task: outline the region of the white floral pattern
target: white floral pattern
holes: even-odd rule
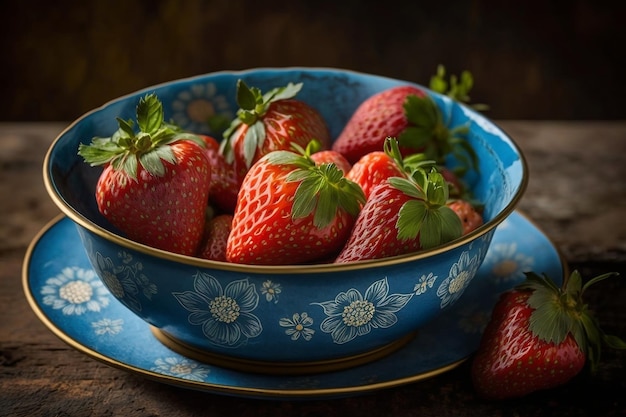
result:
[[[264,295],[267,302],[271,302],[278,303],[279,299],[279,295],[282,291],[281,285],[270,280],[267,280],[262,283],[261,292]]]
[[[219,119],[228,126],[228,123],[235,117],[225,96],[218,94],[215,83],[198,83],[193,85],[188,89],[180,92],[172,103],[173,115],[173,121],[178,125],[190,131],[198,133],[207,132],[216,133],[222,133],[212,131],[216,129],[211,126],[211,120]]]
[[[438,277],[431,272],[427,275],[422,275],[417,283],[414,288],[415,295],[419,295],[423,294],[430,288],[432,288],[437,278]]]
[[[360,336],[367,335],[372,329],[392,327],[397,321],[396,312],[400,311],[408,302],[414,294],[389,294],[389,287],[387,277],[371,284],[363,296],[357,289],[352,288],[345,292],[340,293],[332,300],[319,303],[313,303],[321,306],[327,316],[320,325],[320,329],[326,333],[330,333],[334,343],[343,344],[351,341]]]
[[[261,334],[263,329],[262,325],[257,316],[251,313],[258,307],[259,296],[254,286],[245,279],[229,282],[224,289],[214,276],[199,272],[194,276],[194,291],[176,292],[172,294],[185,309],[189,311],[188,320],[190,324],[201,326],[203,333],[212,344],[228,347],[236,347]]]
[[[291,318],[281,318],[279,321],[279,325],[287,328],[285,332],[293,341],[298,340],[301,336],[305,341],[310,341],[315,333],[315,329],[309,328],[313,325],[314,321],[306,312],[301,313],[303,314],[294,313]]]
[[[202,382],[206,379],[210,372],[210,368],[197,362],[181,357],[166,357],[156,359],[151,370],[162,374],[184,379],[186,380]]]
[[[457,262],[452,265],[448,276],[440,285],[437,290],[437,296],[442,300],[440,305],[442,309],[455,303],[462,295],[479,268],[478,254],[470,258],[469,252],[464,251]]]
[[[115,335],[119,333],[123,330],[123,319],[114,319],[105,318],[91,323],[92,327],[94,330],[95,334],[100,336],[105,335]]]
[[[536,262],[533,257],[518,251],[517,243],[513,242],[509,243],[499,243],[492,245],[485,258],[484,265],[489,268],[494,280],[502,282],[516,282],[525,278],[524,272],[532,271]]]
[[[109,305],[110,298],[108,292],[93,270],[76,267],[65,267],[57,275],[46,280],[46,285],[42,286],[41,293],[43,296],[42,302],[56,310],[61,310],[64,315],[79,315],[89,312],[98,312]]]

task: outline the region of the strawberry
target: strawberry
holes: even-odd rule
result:
[[[219,151],[219,143],[215,138],[205,135],[198,135],[205,143],[205,151],[210,163],[211,175],[211,181],[209,199],[210,204],[220,212],[225,213],[232,214],[235,208],[239,186],[239,182],[234,170],[233,165],[226,162],[223,155]]]
[[[318,165],[311,159],[309,151],[294,145],[295,151],[273,151],[264,156],[252,166],[243,181],[234,215],[232,228],[227,245],[227,260],[234,263],[275,265],[306,263],[335,256],[347,239],[357,214],[364,201],[362,190],[354,183],[346,179],[334,163],[325,163]]]
[[[447,203],[447,206],[453,210],[461,220],[463,227],[463,235],[465,235],[476,229],[484,223],[482,216],[476,208],[475,208],[468,200],[452,200]]]
[[[446,204],[448,197],[448,185],[443,177],[434,167],[428,172],[422,167],[413,168],[411,175],[389,178],[374,187],[357,218],[350,238],[334,262],[341,263],[400,255],[434,247],[461,236],[462,230],[460,219]]]
[[[626,349],[626,342],[616,337],[605,334],[583,300],[583,294],[589,286],[615,274],[609,273],[593,278],[583,286],[581,274],[574,270],[559,288],[549,277],[531,272],[526,274],[526,280],[518,286],[502,294],[495,306],[471,365],[472,380],[478,395],[488,399],[503,399],[521,397],[538,390],[549,389],[566,383],[579,373],[589,359],[591,372],[596,368],[602,343],[617,349]]]
[[[181,132],[175,127],[164,122],[162,104],[153,93],[140,98],[137,108],[137,123],[139,131],[135,133],[133,121],[118,119],[119,129],[109,138],[93,138],[90,145],[80,144],[78,153],[92,166],[104,166],[96,187],[96,200],[99,212],[129,238],[152,247],[186,255],[195,255],[203,233],[205,221],[205,209],[207,205],[211,173],[201,140],[193,135]]]
[[[457,169],[462,173],[468,169],[476,166],[476,157],[475,153],[464,137],[468,129],[465,125],[450,128],[441,111],[433,99],[424,89],[411,85],[400,85],[374,94],[359,105],[333,144],[332,149],[342,153],[353,164],[366,154],[380,150],[386,137],[396,137],[399,141],[403,154],[422,153],[440,165],[444,165],[448,155],[454,155],[459,162]],[[450,96],[454,99],[460,97],[465,98],[472,82],[471,78],[463,77],[461,86],[457,83],[455,78]],[[469,82],[469,86],[462,84]]]
[[[207,221],[203,241],[198,254],[198,257],[211,260],[222,261],[226,262],[226,250],[227,242],[231,229],[233,216],[229,214],[220,214]]]
[[[343,155],[335,151],[329,150],[321,150],[311,154],[311,159],[318,165],[326,163],[334,163],[341,172],[345,175],[351,170],[352,166]]]
[[[323,149],[330,148],[330,134],[325,121],[317,110],[302,101],[294,98],[301,89],[302,83],[295,84],[291,83],[284,87],[275,88],[264,94],[257,88],[249,88],[241,78],[237,84],[237,101],[240,107],[235,118],[228,129],[224,133],[224,139],[221,144],[221,152],[228,163],[232,163],[240,183],[253,163],[269,152],[276,150],[291,150],[291,144],[295,143],[303,148],[307,146],[310,141],[314,139],[320,143]]]

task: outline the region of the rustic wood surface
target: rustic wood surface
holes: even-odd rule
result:
[[[25,299],[21,283],[22,265],[25,250],[35,234],[59,212],[46,193],[42,181],[42,161],[48,146],[66,124],[62,123],[0,123],[0,416],[226,416],[332,416],[339,415],[382,416],[452,415],[509,416],[626,416],[626,352],[605,349],[599,371],[593,375],[584,374],[562,387],[513,401],[489,402],[476,398],[472,389],[467,362],[455,370],[424,381],[360,396],[335,400],[283,401],[244,399],[178,388],[152,381],[100,363],[64,344],[38,320]],[[519,206],[556,244],[572,268],[579,268],[585,277],[611,271],[622,272],[622,278],[605,281],[590,291],[588,300],[607,332],[626,338],[626,277],[626,129],[626,122],[500,121],[500,125],[515,139],[525,153],[531,173],[529,187]]]

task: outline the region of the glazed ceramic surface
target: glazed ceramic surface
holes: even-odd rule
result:
[[[194,132],[213,134],[206,122],[215,114],[231,120],[237,109],[235,98],[236,81],[240,78],[263,91],[292,82],[304,82],[298,98],[316,107],[329,124],[332,137],[336,137],[357,106],[372,94],[407,82],[377,76],[330,69],[288,68],[215,73],[159,85],[115,100],[87,114],[68,127],[51,146],[45,162],[44,178],[51,197],[68,217],[77,224],[79,236],[93,269],[110,293],[131,311],[151,325],[162,341],[181,352],[210,354],[217,362],[233,358],[246,368],[257,361],[268,369],[305,367],[345,363],[353,365],[390,353],[412,337],[413,333],[456,303],[466,291],[488,252],[496,226],[512,213],[526,186],[527,174],[524,159],[514,142],[493,123],[481,115],[440,95],[431,93],[450,126],[468,125],[468,140],[478,154],[479,167],[467,177],[476,198],[484,204],[486,224],[474,232],[445,246],[413,255],[377,261],[342,265],[258,267],[214,262],[172,254],[135,243],[121,236],[98,212],[94,196],[95,184],[101,171],[84,163],[77,154],[79,143],[87,143],[95,136],[110,136],[117,128],[116,118],[133,119],[138,98],[154,91],[163,102],[166,118]]]
[[[166,383],[212,392],[255,397],[311,397],[352,395],[417,381],[446,371],[458,365],[476,349],[483,329],[499,294],[523,280],[525,271],[543,271],[558,281],[567,272],[556,249],[545,235],[519,213],[514,213],[499,226],[485,260],[466,296],[445,314],[423,327],[407,345],[382,359],[347,370],[296,376],[274,376],[236,371],[200,362],[171,351],[156,340],[146,324],[116,300],[98,278],[84,252],[75,226],[67,217],[51,224],[32,244],[25,262],[24,287],[31,305],[41,319],[56,335],[75,348],[105,363]],[[292,339],[294,325],[283,327],[283,339]],[[292,342],[294,350],[308,342],[302,334]],[[316,332],[311,329],[310,336],[317,337]]]

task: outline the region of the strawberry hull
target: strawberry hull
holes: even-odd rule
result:
[[[193,132],[215,136],[208,122],[217,115],[230,120],[236,111],[235,92],[238,78],[263,90],[291,82],[303,82],[298,98],[315,108],[327,122],[331,138],[336,138],[356,108],[368,97],[387,88],[412,83],[378,76],[333,69],[286,68],[214,73],[154,86],[110,102],[78,119],[59,135],[47,153],[44,163],[44,182],[52,199],[77,226],[86,252],[94,269],[116,298],[153,328],[159,340],[176,350],[207,361],[261,372],[296,373],[342,368],[373,360],[398,348],[422,326],[443,313],[465,294],[489,247],[496,227],[513,212],[525,189],[528,175],[523,156],[514,142],[494,123],[472,110],[435,93],[429,92],[451,125],[468,125],[467,139],[478,155],[478,167],[465,178],[477,200],[484,204],[484,224],[472,232],[448,244],[415,254],[373,261],[341,264],[266,266],[238,265],[201,259],[156,249],[133,241],[111,225],[99,212],[94,195],[100,170],[85,164],[76,153],[78,146],[95,136],[108,137],[117,129],[116,118],[128,119],[133,116],[137,99],[149,92],[155,92],[164,104],[165,120],[172,120]],[[450,158],[448,165],[452,167],[458,162]]]

